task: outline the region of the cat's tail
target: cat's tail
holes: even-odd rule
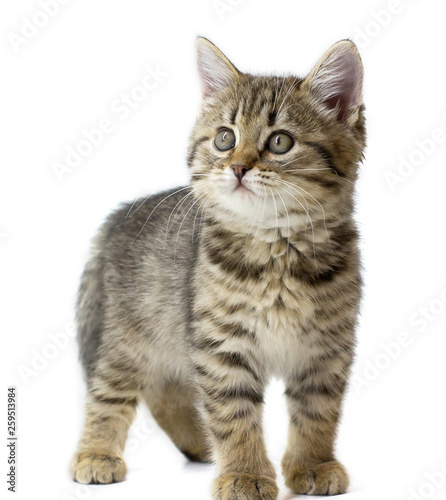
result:
[[[103,282],[104,278],[103,274],[104,266],[102,253],[103,241],[103,231],[100,231],[93,240],[90,257],[83,272],[77,298],[76,311],[77,337],[79,348],[79,355],[85,374],[88,383],[89,383],[96,366],[98,358],[98,351],[101,341],[101,337],[104,319],[104,293]]]

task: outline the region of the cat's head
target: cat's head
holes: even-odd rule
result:
[[[363,66],[355,45],[349,41],[340,41],[330,48],[306,78],[287,76],[256,76],[240,72],[215,45],[203,38],[197,38],[198,66],[202,90],[202,107],[191,138],[188,157],[194,191],[204,207],[211,207],[214,216],[230,221],[246,221],[256,227],[303,227],[327,218],[339,220],[351,213],[355,179],[365,146],[365,131],[362,98]]]

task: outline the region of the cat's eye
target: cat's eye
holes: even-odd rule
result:
[[[294,141],[292,137],[288,134],[284,132],[275,132],[270,138],[268,143],[268,147],[271,152],[278,154],[283,154],[289,151],[294,145]]]
[[[234,132],[230,129],[224,129],[220,130],[217,134],[214,140],[214,145],[218,151],[227,151],[233,148],[235,145],[236,140]]]

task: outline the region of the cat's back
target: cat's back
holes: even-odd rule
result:
[[[122,271],[123,278],[134,271],[141,270],[141,266],[145,266],[148,271],[147,266],[156,265],[150,274],[159,272],[159,264],[164,267],[163,274],[174,266],[177,273],[182,262],[186,259],[190,259],[193,255],[194,240],[198,240],[200,225],[196,217],[197,206],[189,185],[162,192],[122,204],[119,208],[110,214],[101,228],[98,236],[95,250],[101,252],[106,262],[118,272]]]

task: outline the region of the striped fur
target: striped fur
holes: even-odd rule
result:
[[[361,293],[358,234],[353,217],[354,186],[365,145],[365,128],[361,96],[362,66],[354,44],[345,40],[331,48],[307,78],[253,76],[239,72],[211,42],[198,39],[199,68],[203,87],[203,105],[191,138],[187,161],[192,177],[191,185],[124,205],[107,219],[94,244],[94,249],[82,279],[77,309],[80,349],[89,387],[84,434],[72,464],[72,476],[81,483],[107,483],[124,479],[125,465],[121,455],[138,400],[145,400],[158,423],[190,460],[215,461],[220,471],[212,493],[217,500],[277,498],[276,473],[267,456],[262,433],[262,415],[265,387],[273,375],[284,379],[290,417],[289,438],[282,465],[287,486],[297,493],[331,495],[347,491],[348,475],[334,457],[335,437],[355,346],[355,330]],[[273,154],[267,146],[270,135],[281,130],[293,136],[294,144],[289,153]],[[222,126],[235,132],[236,146],[228,151],[217,151],[212,142]],[[244,164],[247,170],[241,188],[230,166]]]

